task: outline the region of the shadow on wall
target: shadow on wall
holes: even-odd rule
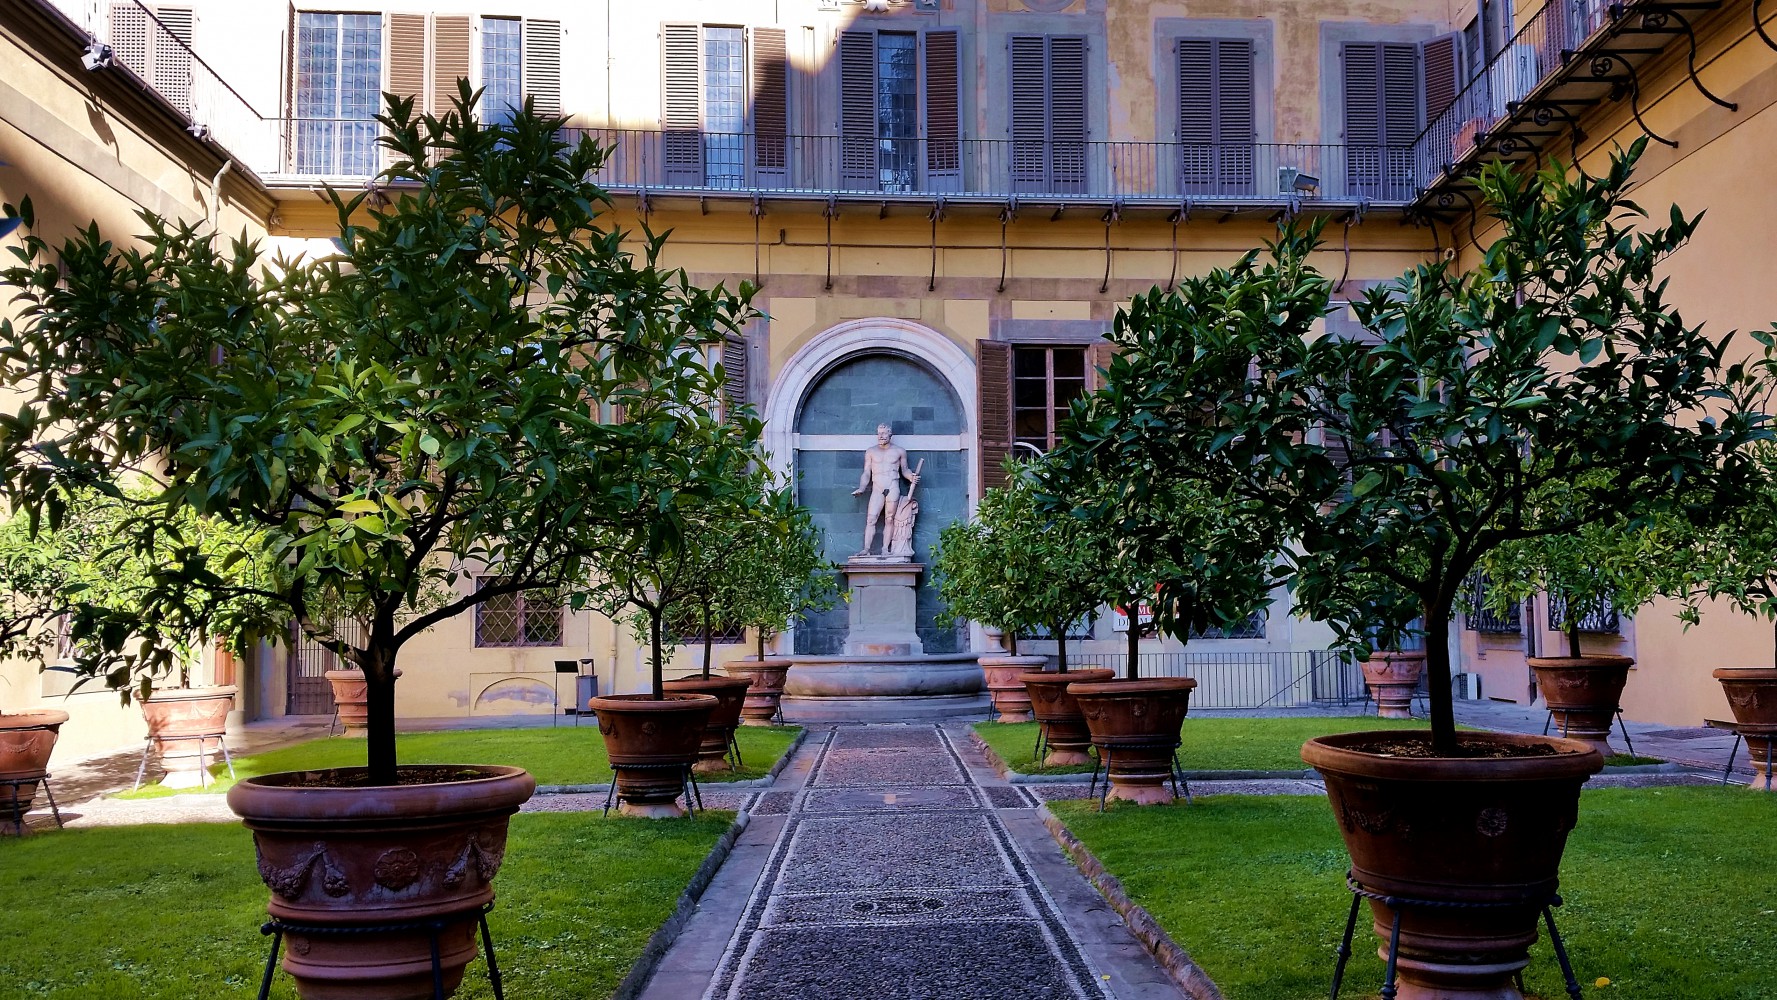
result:
[[[553,710],[556,694],[547,683],[537,679],[516,677],[497,680],[485,687],[475,699],[472,713],[501,714],[547,714]]]

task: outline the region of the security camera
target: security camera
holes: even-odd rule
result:
[[[94,40],[88,43],[82,57],[83,67],[90,72],[109,67],[115,62],[112,47]]]
[[[204,140],[210,138],[211,130],[208,125],[200,123],[194,123],[186,127],[186,131],[199,140]]]

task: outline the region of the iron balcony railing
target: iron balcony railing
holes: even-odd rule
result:
[[[683,132],[639,129],[575,128],[564,130],[569,142],[586,136],[610,151],[594,180],[611,190],[674,193],[905,199],[1045,200],[1126,203],[1255,203],[1311,205],[1316,202],[1406,203],[1415,195],[1411,150],[1405,147],[1354,147],[1308,144],[1201,145],[1147,142],[1049,142],[975,139],[949,140]],[[374,144],[381,126],[366,120],[292,119],[283,130],[288,139],[283,174],[305,177],[365,177],[388,165],[387,154]]]
[[[1421,187],[1431,188],[1450,165],[1460,162],[1501,122],[1515,113],[1520,102],[1534,91],[1541,82],[1564,66],[1592,35],[1622,13],[1621,0],[1549,0],[1484,67],[1473,75],[1449,106],[1428,123],[1414,146]]]
[[[1199,682],[1191,697],[1193,707],[1243,709],[1306,707],[1317,704],[1361,702],[1367,694],[1362,675],[1353,658],[1336,650],[1307,651],[1183,652],[1141,654],[1137,663],[1140,677],[1191,677]],[[1108,653],[1087,653],[1069,657],[1070,669],[1084,667],[1110,668],[1124,677],[1128,654]]]

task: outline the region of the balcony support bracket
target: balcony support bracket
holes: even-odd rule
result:
[[[1105,230],[1104,250],[1105,254],[1105,270],[1098,293],[1103,294],[1107,291],[1112,269],[1112,261],[1113,253],[1111,239],[1112,226],[1121,220],[1122,202],[1118,200],[1113,202],[1110,208],[1104,214],[1103,219]]]
[[[1590,60],[1589,70],[1591,77],[1598,81],[1611,81],[1616,68],[1620,67],[1627,77],[1614,81],[1616,86],[1626,91],[1632,115],[1638,125],[1648,137],[1670,148],[1678,148],[1678,143],[1655,133],[1643,118],[1639,106],[1639,84],[1634,66],[1627,58],[1608,52],[1597,52]]]
[[[1171,268],[1166,289],[1170,294],[1175,287],[1179,261],[1178,232],[1180,224],[1189,221],[1190,203],[1189,198],[1181,198],[1180,207],[1167,217],[1171,227]]]
[[[938,249],[937,238],[938,223],[944,218],[945,204],[944,198],[939,198],[934,201],[929,217],[931,224],[931,271],[928,283],[928,292],[935,291],[935,281]]]
[[[755,222],[754,244],[755,256],[755,273],[754,284],[755,288],[763,288],[761,264],[761,220],[765,212],[762,196],[755,192],[752,196],[750,212]]]
[[[1017,203],[1015,198],[1008,200],[999,213],[1000,230],[1001,270],[999,282],[995,293],[1005,293],[1009,256],[1009,249],[1007,235],[1008,223],[1016,219]]]
[[[1675,7],[1657,5],[1641,12],[1640,19],[1643,30],[1653,32],[1668,31],[1670,23],[1675,21],[1686,36],[1688,47],[1686,55],[1688,73],[1692,83],[1701,94],[1715,104],[1728,110],[1737,112],[1739,106],[1714,94],[1700,81],[1696,64],[1697,50],[1697,41],[1691,22]]]
[[[1753,23],[1756,32],[1768,47],[1777,50],[1777,41],[1767,32],[1762,15],[1761,7],[1764,0],[1753,0],[1751,8]]]
[[[826,222],[826,269],[824,290],[831,291],[833,286],[832,269],[833,243],[832,238],[832,220],[838,213],[837,200],[835,196],[829,196],[823,212]]]

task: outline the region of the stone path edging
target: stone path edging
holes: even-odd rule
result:
[[[674,911],[650,936],[641,954],[612,995],[612,1000],[633,1000],[641,995],[656,967],[677,939],[695,911],[702,896],[733,849],[735,844],[750,822],[750,813],[743,807],[711,850],[678,898]],[[800,737],[780,759],[780,766],[800,744]]]
[[[1164,930],[1146,909],[1128,898],[1120,883],[1053,813],[1045,803],[1037,807],[1037,815],[1064,852],[1090,883],[1121,916],[1131,932],[1185,993],[1195,1000],[1225,1000],[1219,989],[1208,976]]]
[[[989,743],[971,728],[970,737],[973,745],[981,751],[998,777],[1011,784],[1079,783],[1090,778],[1090,773],[1028,774],[1012,769]],[[1294,770],[1184,770],[1180,772],[1184,780],[1320,780],[1320,774],[1311,768]]]
[[[807,738],[808,729],[804,726],[766,774],[760,778],[721,782],[713,781],[699,783],[704,787],[717,789],[764,788],[772,786],[792,756]],[[538,785],[534,794],[539,795],[572,794],[601,794],[610,790],[610,783],[590,784]]]

